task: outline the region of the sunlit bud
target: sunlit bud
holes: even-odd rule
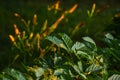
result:
[[[14,30],[16,35],[20,34],[19,29],[18,29],[16,24],[12,25],[14,26]]]
[[[14,16],[19,17],[21,17],[18,13],[14,13]]]
[[[72,13],[73,13],[77,7],[79,5],[77,4],[76,4],[67,12]]]
[[[94,4],[93,2],[92,9],[91,13],[93,14],[95,10],[96,6],[95,2]]]
[[[11,41],[11,42],[15,42],[15,40],[13,36],[11,35],[9,35],[9,37]]]
[[[34,14],[33,19],[33,25],[37,25],[37,14]]]
[[[60,1],[58,0],[54,5],[54,6],[57,11],[59,8]]]
[[[32,39],[33,35],[33,32],[31,32],[29,38],[30,39]]]
[[[92,9],[95,9],[96,5],[97,4],[93,3]]]
[[[49,11],[53,9],[57,10],[61,9],[59,8],[60,0],[57,1],[57,2],[50,7],[48,7],[48,9]]]

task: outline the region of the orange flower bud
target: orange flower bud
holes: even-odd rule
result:
[[[15,42],[15,40],[13,36],[11,35],[9,35],[9,37],[11,41],[11,42]]]
[[[20,34],[19,29],[18,29],[16,24],[12,25],[14,26],[14,30],[16,35]]]
[[[34,14],[33,19],[33,25],[37,25],[37,14]]]
[[[79,5],[77,4],[76,4],[67,12],[72,13],[73,13],[77,7]]]
[[[19,17],[21,17],[18,13],[14,13],[14,16]]]

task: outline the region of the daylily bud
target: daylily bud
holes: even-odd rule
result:
[[[96,6],[95,2],[94,4],[93,2],[91,13],[91,15],[94,13]]]
[[[29,38],[30,39],[32,39],[33,35],[33,32],[31,32]]]
[[[77,4],[76,4],[67,12],[72,13],[73,13],[77,7],[79,5]]]
[[[33,25],[37,25],[37,14],[34,14],[33,19]]]
[[[12,25],[14,26],[14,30],[16,35],[20,34],[19,29],[18,29],[16,24]]]
[[[9,35],[9,37],[11,41],[11,42],[15,42],[15,40],[13,36],[11,35]]]
[[[18,13],[14,13],[14,16],[19,17],[21,17]]]

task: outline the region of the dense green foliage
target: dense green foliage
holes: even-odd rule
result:
[[[111,19],[112,17],[110,13],[107,17],[103,10],[109,9],[109,5],[105,5],[100,8],[97,8],[95,3],[94,2],[91,9],[79,11],[79,5],[75,3],[72,7],[65,9],[62,7],[60,7],[60,1],[58,0],[56,3],[50,6],[46,7],[42,7],[43,9],[43,14],[39,15],[36,13],[33,14],[33,18],[29,19],[25,18],[22,14],[19,14],[19,11],[14,13],[14,16],[17,18],[13,25],[13,29],[10,29],[9,33],[7,37],[9,41],[7,45],[9,50],[6,50],[4,54],[0,54],[1,55],[6,57],[0,58],[1,69],[0,74],[0,80],[119,80],[120,78],[120,68],[119,70],[120,64],[120,35],[118,30],[120,29],[119,26],[120,14],[118,13]],[[40,15],[42,19],[40,19],[41,23],[39,23],[39,19]],[[78,17],[76,21],[75,19],[76,15]],[[4,60],[8,60],[6,62],[6,64]],[[104,17],[103,21],[101,18],[103,18]]]

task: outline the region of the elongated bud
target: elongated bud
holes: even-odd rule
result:
[[[37,14],[34,14],[33,19],[33,25],[37,25]]]
[[[31,32],[29,38],[30,39],[32,39],[33,35],[33,32]]]
[[[77,7],[79,5],[77,4],[76,4],[67,12],[72,13],[73,13]]]
[[[45,31],[47,29],[47,25],[48,23],[46,19],[41,30],[41,32]]]
[[[94,13],[96,6],[95,2],[94,4],[93,2],[91,13],[91,15]]]
[[[18,29],[16,24],[12,25],[14,26],[14,30],[16,35],[19,35],[20,34],[19,29]]]
[[[9,35],[9,37],[11,41],[11,42],[15,42],[15,40],[13,36],[11,35]]]

